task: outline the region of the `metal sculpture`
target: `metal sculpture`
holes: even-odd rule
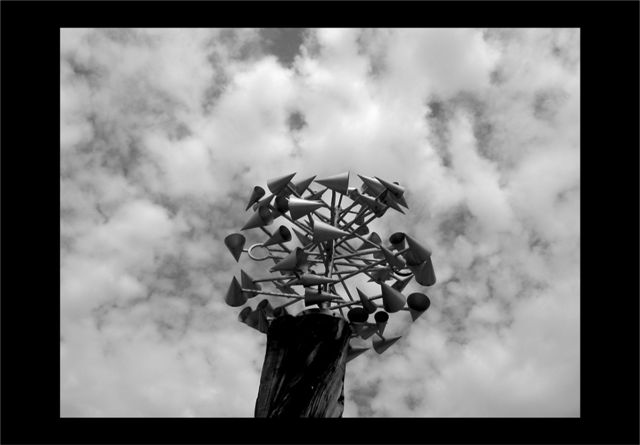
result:
[[[246,238],[241,232],[227,235],[224,242],[236,261],[245,253],[254,261],[272,260],[276,263],[269,270],[277,275],[255,279],[242,270],[239,282],[234,276],[224,299],[231,307],[240,307],[259,294],[292,300],[275,308],[265,299],[254,309],[248,306],[239,311],[239,320],[265,334],[273,320],[288,314],[287,307],[302,300],[305,306],[318,306],[301,313],[320,312],[344,318],[351,328],[351,337],[371,338],[374,351],[380,355],[402,337],[385,337],[384,333],[390,314],[409,311],[413,322],[430,307],[430,300],[426,294],[416,291],[407,297],[401,292],[413,278],[422,286],[432,286],[436,281],[430,250],[410,235],[400,232],[391,234],[386,245],[377,233],[369,232],[368,225],[391,209],[403,213],[408,206],[404,196],[406,190],[397,182],[390,182],[378,177],[358,175],[362,182],[360,190],[350,186],[349,172],[318,179],[314,176],[292,183],[295,173],[272,179],[267,182],[269,193],[259,185],[252,188],[245,211],[252,208],[253,212],[241,230],[260,229],[268,238],[245,249]],[[357,287],[349,289],[348,281],[361,273],[380,285],[380,295],[370,296]],[[349,346],[346,361],[354,359],[370,348]],[[282,224],[272,232],[265,228],[280,218],[287,220],[292,229]],[[324,201],[321,197],[330,191],[330,201]],[[324,187],[316,191],[310,187],[315,183]],[[295,238],[300,246],[287,247]],[[262,289],[269,282],[275,289]]]

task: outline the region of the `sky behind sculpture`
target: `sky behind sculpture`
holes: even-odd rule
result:
[[[246,222],[245,203],[252,186],[288,173],[325,176],[350,171],[402,182],[410,209],[406,215],[388,214],[371,228],[387,235],[399,228],[431,245],[438,283],[428,290],[432,308],[406,330],[403,339],[381,356],[369,351],[349,364],[345,381],[345,416],[579,416],[579,395],[580,85],[579,29],[329,29],[325,30],[191,29],[94,30],[61,30],[61,416],[253,416],[266,337],[238,322],[223,300],[231,276],[240,272],[222,239]]]

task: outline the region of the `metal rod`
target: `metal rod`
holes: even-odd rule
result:
[[[302,300],[306,297],[295,294],[288,294],[269,291],[265,291],[252,289],[241,288],[241,291],[246,292],[268,295],[273,296],[277,296],[298,299],[298,300]]]
[[[358,271],[356,271],[350,274],[345,277],[342,278],[345,279],[345,280],[360,273],[362,273],[369,269],[386,261],[386,258],[384,258],[380,260],[370,264],[362,269]],[[410,248],[407,248],[393,255],[397,256],[408,251],[409,249]]]
[[[343,303],[335,306],[331,306],[327,309],[334,309],[332,310],[338,309],[342,307],[346,307],[358,304],[360,304],[361,306],[362,302],[360,301],[351,301],[353,302]],[[378,296],[369,298],[369,301],[381,299],[383,295]]]

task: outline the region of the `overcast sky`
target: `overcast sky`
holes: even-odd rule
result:
[[[251,187],[295,171],[298,178],[351,171],[352,185],[360,186],[356,173],[402,182],[410,209],[405,216],[388,212],[375,228],[386,239],[393,229],[407,232],[431,246],[438,283],[426,290],[433,304],[422,317],[402,329],[403,338],[381,356],[371,350],[347,365],[344,417],[579,416],[580,118],[580,35],[578,29],[175,29],[97,30],[61,29],[61,344],[61,416],[252,416],[267,337],[237,321],[237,311],[222,300],[232,276],[242,268],[262,276],[264,263],[252,264],[245,256],[238,265],[221,242],[227,234],[238,231],[250,215],[243,210]]]

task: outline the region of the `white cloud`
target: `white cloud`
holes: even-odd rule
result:
[[[426,290],[433,305],[415,324],[399,317],[387,329],[405,337],[381,356],[370,351],[347,365],[345,416],[579,416],[580,66],[579,29],[340,29],[310,30],[291,68],[266,51],[258,29],[146,29],[124,30],[62,29],[61,34],[61,408],[62,416],[252,416],[266,338],[236,321],[237,312],[222,301],[231,276],[243,268],[259,276],[263,265],[235,264],[221,241],[245,222],[244,202],[254,184],[265,186],[268,179],[296,171],[299,177],[330,175],[351,169],[354,184],[360,184],[355,172],[401,181],[407,188],[408,215],[390,214],[370,226],[384,237],[399,229],[412,234],[432,247],[438,284]],[[300,113],[303,124],[292,129],[288,122],[292,113]],[[407,292],[425,290],[413,282]]]

